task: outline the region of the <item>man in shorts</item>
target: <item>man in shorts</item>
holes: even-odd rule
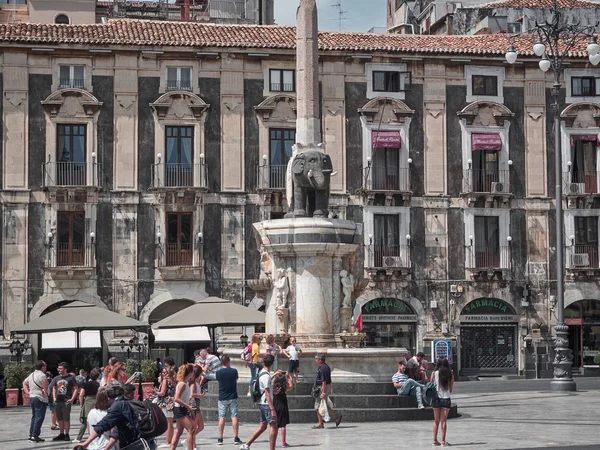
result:
[[[260,424],[247,442],[240,447],[240,450],[249,450],[252,443],[269,427],[269,446],[270,450],[275,450],[278,431],[276,414],[271,396],[271,370],[274,360],[273,355],[268,355],[263,359],[264,369],[259,372],[258,376],[261,394],[261,398],[259,402],[260,416]]]
[[[77,397],[78,389],[74,376],[68,373],[68,364],[62,361],[58,366],[58,376],[53,379],[53,397],[55,405],[55,411],[59,427],[59,435],[51,439],[54,441],[70,441],[69,433],[70,429],[70,419],[71,407]]]
[[[238,400],[237,389],[238,371],[230,367],[230,357],[224,354],[221,358],[222,368],[216,372],[216,379],[219,383],[218,414],[219,419],[218,424],[218,428],[219,436],[217,440],[217,445],[222,445],[227,411],[229,411],[231,419],[234,435],[233,443],[238,445],[243,443],[238,436],[239,429],[238,414]]]

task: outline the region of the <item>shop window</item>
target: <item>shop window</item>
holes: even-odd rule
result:
[[[168,213],[166,228],[167,232],[166,241],[166,266],[191,266],[193,258],[192,237],[192,213]]]
[[[59,124],[57,127],[57,135],[56,178],[58,186],[86,186],[86,125],[80,124]]]
[[[476,96],[498,96],[498,76],[478,75],[472,75],[472,94]]]
[[[295,143],[296,137],[296,133],[295,129],[283,129],[273,128],[269,130],[269,175],[269,188],[283,189],[286,185],[285,178],[288,163],[291,157],[293,152],[292,148]]]
[[[85,214],[82,212],[66,212],[62,211],[58,213],[57,222],[57,266],[83,266],[85,261]]]
[[[598,366],[594,360],[595,356],[600,352],[600,301],[594,300],[581,300],[572,304],[565,308],[565,315],[566,321],[569,326],[569,345],[573,352],[573,366],[580,367],[584,365],[591,365]]]
[[[84,89],[85,83],[85,65],[61,65],[59,68],[59,88],[75,88]]]
[[[193,172],[194,168],[193,161],[193,140],[194,128],[187,126],[167,126],[165,131],[166,141],[165,186],[176,187],[193,186]]]
[[[410,90],[411,82],[411,72],[391,71],[373,71],[372,76],[372,86],[374,92],[404,92]]]
[[[572,257],[571,266],[575,268],[580,267],[592,267],[596,268],[599,267],[598,242],[598,217],[574,217],[574,224],[575,229],[574,240],[574,250]]]
[[[586,76],[579,77],[571,77],[571,96],[576,97],[589,97],[600,96],[600,77]]]
[[[493,216],[475,216],[474,220],[475,232],[475,260],[476,268],[500,268],[501,257],[499,233],[499,217]]]
[[[193,86],[192,81],[192,68],[188,67],[169,67],[167,70],[167,75],[166,86],[167,90],[192,90]]]
[[[295,92],[295,70],[271,69],[269,73],[270,92]]]

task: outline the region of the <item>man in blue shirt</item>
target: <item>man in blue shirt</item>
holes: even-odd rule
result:
[[[230,367],[230,357],[226,355],[222,355],[221,360],[222,368],[216,371],[216,379],[219,383],[218,414],[219,420],[218,425],[219,437],[217,441],[217,445],[222,445],[225,423],[227,412],[229,410],[231,418],[234,435],[234,444],[243,444],[238,435],[239,428],[238,415],[238,400],[237,389],[238,371]]]

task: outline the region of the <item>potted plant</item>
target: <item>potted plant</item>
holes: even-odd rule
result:
[[[6,400],[7,406],[18,406],[19,390],[22,384],[22,371],[21,367],[13,364],[8,364],[4,370],[6,386]]]
[[[142,386],[143,394],[144,398],[151,398],[154,394],[154,385],[155,379],[156,363],[151,360],[143,360],[141,364],[142,380]]]

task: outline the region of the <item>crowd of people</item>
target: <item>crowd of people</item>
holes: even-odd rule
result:
[[[216,356],[208,348],[194,352],[194,362],[176,367],[173,358],[167,357],[162,364],[158,358],[156,364],[156,387],[153,402],[159,406],[166,418],[166,442],[158,447],[175,450],[186,432],[181,443],[186,450],[197,449],[197,436],[205,428],[199,404],[208,390],[208,382],[218,382],[218,446],[224,443],[226,416],[230,416],[234,443],[246,450],[268,429],[270,450],[274,450],[281,429],[282,448],[288,447],[286,427],[290,422],[287,394],[298,382],[301,350],[294,337],[290,337],[282,348],[276,343],[273,334],[266,337],[266,347],[261,350],[261,335],[255,334],[241,356],[245,360],[251,376],[247,395],[256,397],[261,423],[245,443],[239,437],[239,402],[237,390],[239,376],[228,355]],[[80,426],[74,442],[77,450],[109,450],[119,443],[121,449],[140,437],[135,431],[135,422],[127,401],[135,399],[136,387],[128,382],[124,363],[112,357],[106,367],[93,369],[88,373],[83,369],[77,374],[70,372],[67,363],[59,363],[57,377],[51,376],[44,361],[38,361],[33,372],[23,381],[24,394],[29,396],[32,414],[28,440],[35,442],[44,442],[41,431],[48,406],[52,414],[51,429],[59,432],[52,441],[71,441],[71,408],[77,401],[81,407],[79,418]],[[428,365],[422,352],[398,362],[398,370],[391,378],[398,395],[414,396],[421,410],[429,402],[434,412],[433,445],[446,446],[447,419],[451,406],[451,395],[454,379],[447,359],[439,358],[435,368],[427,378]],[[329,396],[331,392],[331,371],[324,354],[316,354],[317,374],[311,391],[317,412],[317,422],[312,429],[324,428],[326,421],[333,420],[336,427],[342,422],[342,414],[335,411]],[[287,371],[278,368],[279,355],[285,355],[288,359]],[[151,449],[156,448],[156,442],[148,442]],[[441,427],[441,443],[437,438]]]

